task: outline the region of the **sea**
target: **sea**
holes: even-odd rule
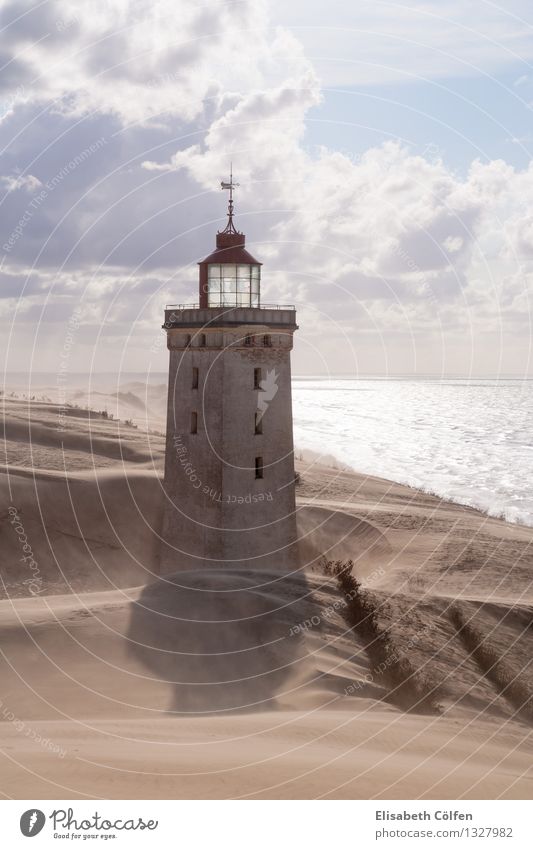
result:
[[[533,380],[511,379],[296,378],[293,382],[293,402],[295,446],[328,457],[359,472],[406,484],[455,502],[480,509],[492,516],[533,526]]]

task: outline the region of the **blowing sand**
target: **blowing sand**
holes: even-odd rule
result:
[[[533,532],[387,481],[325,467],[309,457],[299,462],[298,513],[302,567],[296,574],[235,569],[159,574],[159,546],[164,498],[162,488],[163,438],[82,410],[71,410],[58,430],[58,408],[51,403],[5,401],[5,456],[2,468],[0,645],[2,691],[0,699],[1,791],[10,798],[531,798],[533,787],[533,673]],[[394,664],[407,659],[414,680],[430,680],[436,686],[433,708],[401,708],[386,670],[377,670],[366,640],[346,623],[346,603],[335,580],[324,575],[318,560],[352,557],[355,572],[395,653]]]

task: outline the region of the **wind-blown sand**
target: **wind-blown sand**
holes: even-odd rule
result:
[[[322,466],[309,457],[299,462],[298,513],[302,567],[297,573],[208,569],[159,575],[159,540],[164,502],[162,487],[163,438],[82,410],[69,410],[58,430],[58,409],[53,403],[5,401],[5,455],[2,466],[0,643],[2,688],[0,709],[1,791],[11,798],[531,798],[532,787],[533,530],[505,523],[396,484]],[[321,574],[319,556],[355,559],[354,571],[373,600],[378,621],[418,677],[428,673],[439,686],[434,711],[401,710],[387,676],[373,668],[366,643],[344,620],[345,604],[335,581]]]

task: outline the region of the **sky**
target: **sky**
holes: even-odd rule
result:
[[[395,3],[378,0],[269,0],[186,2],[179,0],[47,0],[43,2],[7,1],[0,9],[0,340],[7,372],[132,371],[147,375],[166,371],[167,362],[162,323],[165,304],[197,300],[197,262],[212,251],[216,230],[224,225],[226,200],[219,188],[232,163],[236,181],[236,224],[246,233],[249,250],[263,262],[262,297],[265,302],[295,304],[299,314],[292,369],[295,374],[531,376],[531,300],[533,293],[533,6],[524,0],[507,0],[504,6],[485,0]]]

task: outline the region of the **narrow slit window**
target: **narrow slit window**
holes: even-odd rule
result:
[[[198,389],[199,383],[199,370],[197,367],[193,367],[192,372],[192,389]]]
[[[190,334],[187,334],[185,337],[185,347],[189,347],[191,343],[191,338]]]
[[[254,390],[260,390],[261,388],[262,374],[262,370],[259,366],[258,368],[254,368]]]
[[[263,430],[262,429],[262,414],[260,411],[256,411],[255,416],[255,434],[262,434]]]
[[[199,339],[199,346],[202,347],[206,347],[206,334],[200,334]]]
[[[263,336],[263,346],[266,347],[271,347],[272,345],[272,340],[270,335],[268,334],[267,334]]]
[[[191,413],[190,430],[191,434],[197,434],[198,422],[198,415],[196,411],[192,411]]]
[[[263,477],[263,458],[259,456],[255,458],[255,478],[258,479],[262,479]]]
[[[247,334],[244,338],[244,345],[247,346],[251,346],[252,344],[252,337],[248,335]]]

